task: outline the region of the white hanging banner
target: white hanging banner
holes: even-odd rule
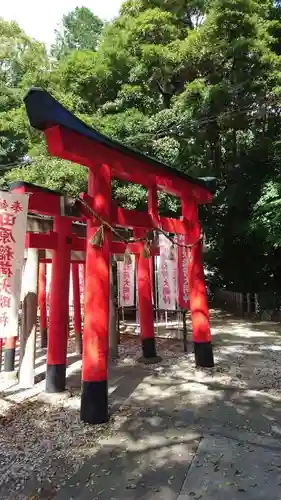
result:
[[[188,251],[186,247],[184,247],[185,243],[185,239],[184,235],[178,235],[177,240],[179,244],[177,253],[178,257],[178,293],[179,305],[181,309],[188,309],[189,299],[188,275]]]
[[[135,261],[134,256],[131,256],[133,261],[129,264],[121,261],[117,262],[118,284],[118,299],[119,307],[129,307],[134,306],[134,301],[135,279]]]
[[[28,195],[24,194],[17,194],[4,192],[0,192],[0,338],[14,337],[17,333],[18,329],[18,313],[20,304],[22,271],[24,259],[25,240],[27,224],[28,200]]]
[[[52,265],[51,263],[47,263],[46,266],[46,293],[47,303],[49,307],[50,305],[50,297],[51,283]]]
[[[69,306],[72,307],[73,305],[73,279],[71,265],[70,267],[69,284]]]
[[[175,247],[174,257],[174,261],[172,261],[172,266],[173,284],[173,292],[175,299],[175,309],[177,308],[178,304],[178,254]]]
[[[176,260],[170,260],[169,256],[171,249],[172,242],[167,239],[165,235],[161,234],[159,236],[160,257],[157,258],[158,266],[158,305],[159,309],[168,310],[176,310],[176,301],[177,279],[177,267]]]
[[[81,306],[84,306],[84,290],[85,282],[84,284],[85,272],[85,265],[80,263],[79,266],[79,280],[80,298]]]

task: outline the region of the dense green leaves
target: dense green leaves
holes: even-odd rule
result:
[[[46,78],[50,65],[44,45],[29,38],[19,27],[16,23],[10,22],[6,22],[0,18],[0,165],[6,165],[21,160],[28,151],[29,143],[29,134],[28,123],[23,104],[23,97],[26,88],[32,85],[39,85],[45,86]]]
[[[13,169],[8,172],[2,180],[2,184],[5,188],[11,183],[15,181],[24,179],[27,182],[34,183],[44,187],[62,192],[68,193],[71,196],[76,197],[81,192],[86,191],[87,187],[87,169],[79,165],[75,165],[69,162],[54,158],[50,158],[41,155],[36,157],[30,165]]]
[[[133,147],[192,175],[217,175],[218,191],[212,206],[201,210],[202,222],[210,244],[209,263],[216,271],[216,279],[235,289],[257,291],[263,287],[279,289],[281,277],[280,133],[281,75],[281,9],[279,3],[271,0],[128,0],[122,5],[120,17],[105,26],[89,9],[78,8],[64,16],[50,58],[43,45],[31,39],[14,23],[0,22],[0,163],[21,162],[27,153],[31,158],[31,165],[6,173],[2,180],[2,185],[18,177],[75,195],[86,188],[86,171],[81,167],[48,157],[41,135],[29,129],[22,103],[24,93],[30,85],[39,85],[49,90],[64,104],[89,124]],[[142,187],[114,181],[113,194],[125,207],[143,209],[147,207],[147,192]],[[178,201],[159,193],[161,213],[179,213]]]
[[[252,216],[252,226],[254,230],[258,231],[259,235],[265,240],[273,244],[273,246],[277,248],[281,246],[281,182],[275,182],[271,180],[265,183],[262,189],[260,198],[254,206]]]
[[[96,50],[103,26],[102,21],[92,13],[90,9],[83,7],[76,7],[73,11],[63,16],[61,26],[56,31],[56,38],[55,43],[52,48],[52,53],[55,57],[60,58],[73,50],[89,50],[93,51]]]

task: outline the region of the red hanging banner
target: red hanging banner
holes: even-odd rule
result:
[[[179,244],[178,247],[178,283],[179,303],[179,307],[186,310],[189,306],[189,299],[188,276],[188,250],[186,247],[180,246],[185,244],[185,235],[178,235],[177,240]]]

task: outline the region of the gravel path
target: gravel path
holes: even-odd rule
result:
[[[110,371],[110,404],[113,410],[113,416],[107,425],[93,427],[81,424],[79,419],[80,397],[80,360],[73,355],[74,342],[71,338],[69,348],[68,391],[62,395],[45,395],[44,390],[44,379],[38,382],[33,390],[21,391],[14,381],[0,375],[0,500],[44,499],[53,498],[57,489],[63,486],[66,480],[76,472],[84,462],[98,450],[100,440],[112,435],[133,415],[137,419],[137,413],[143,407],[164,406],[167,401],[174,401],[174,407],[186,404],[184,397],[188,392],[189,404],[198,407],[214,396],[208,388],[211,384],[219,390],[234,389],[241,391],[252,391],[264,394],[281,403],[280,353],[281,349],[281,325],[238,320],[228,315],[213,310],[212,315],[212,325],[215,350],[216,368],[212,370],[194,370],[193,353],[183,355],[181,341],[169,339],[158,340],[158,351],[164,360],[158,365],[141,367],[136,363],[141,351],[138,338],[124,336],[120,348],[120,357],[117,363],[112,364]],[[38,350],[37,357],[37,373],[39,380],[44,372],[45,354]],[[122,394],[119,399],[119,407],[115,406],[120,388]],[[173,386],[173,381],[181,380],[181,384]],[[134,378],[135,384],[130,385],[130,377]]]

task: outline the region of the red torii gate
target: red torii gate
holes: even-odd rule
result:
[[[202,260],[202,245],[200,239],[200,226],[198,218],[198,205],[211,202],[213,183],[202,179],[195,179],[108,138],[89,127],[73,115],[43,89],[31,89],[24,100],[31,125],[36,128],[44,131],[50,154],[88,167],[88,193],[84,198],[99,218],[113,226],[133,228],[135,237],[143,237],[148,230],[160,228],[168,232],[185,235],[186,244],[194,245],[189,266],[189,287],[196,366],[210,367],[214,365],[209,322],[209,316]],[[53,248],[49,341],[46,387],[49,392],[64,390],[65,384],[68,290],[71,250],[86,250],[85,314],[84,321],[82,375],[81,420],[93,424],[102,423],[108,421],[108,393],[107,379],[109,307],[109,265],[111,253],[125,253],[126,243],[112,241],[112,232],[105,228],[105,238],[101,248],[92,245],[92,240],[100,225],[99,220],[91,215],[87,220],[87,241],[71,234],[71,218],[62,216],[59,198],[55,202],[56,207],[51,215],[50,192],[45,194],[40,190],[33,193],[34,210],[54,216],[54,232],[49,234],[31,235],[29,245],[38,248]],[[137,273],[141,334],[143,357],[152,361],[156,358],[149,259],[144,257],[144,242],[131,243],[128,249],[137,255]],[[148,189],[148,211],[144,213],[126,210],[111,203],[111,181],[113,177],[140,184]],[[162,190],[181,198],[182,216],[180,220],[159,217],[157,190]],[[21,185],[17,189],[28,192],[28,186]],[[32,196],[29,209],[32,210]]]

